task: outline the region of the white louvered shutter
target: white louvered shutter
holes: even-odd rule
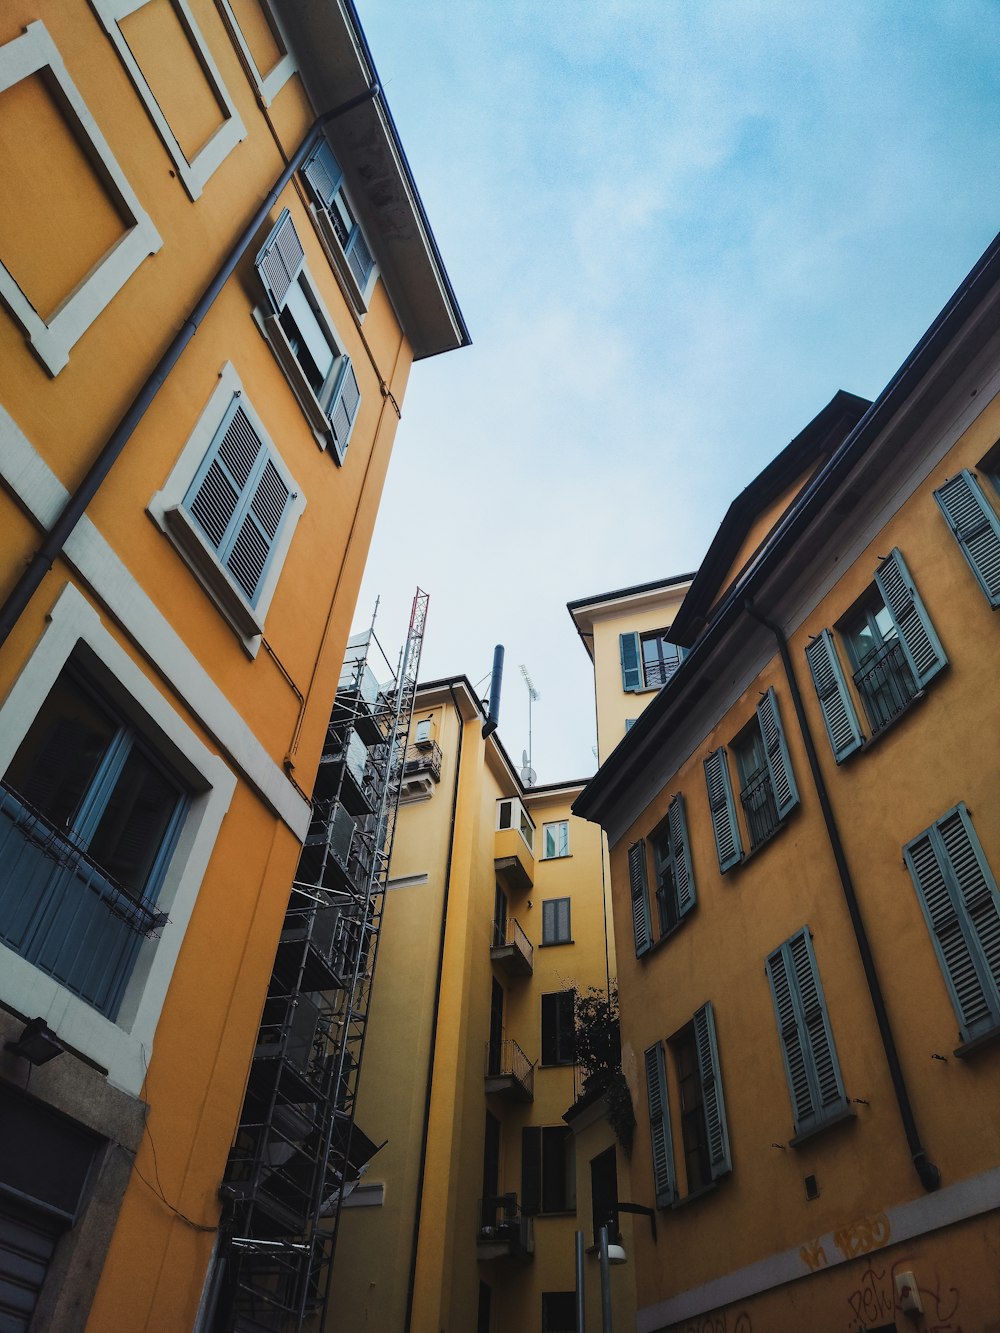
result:
[[[263,284],[276,313],[282,310],[290,287],[297,279],[304,265],[304,252],[289,212],[286,208],[280,216],[258,255],[255,262]]]
[[[345,356],[343,368],[330,413],[330,421],[338,458],[342,462],[347,450],[349,440],[361,401],[361,395],[357,379],[349,357]]]

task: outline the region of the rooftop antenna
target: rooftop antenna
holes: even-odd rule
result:
[[[525,665],[521,664],[519,668],[527,686],[529,703],[528,710],[528,749],[522,751],[522,767],[520,775],[524,787],[532,787],[537,780],[537,774],[531,766],[532,732],[532,704],[540,698],[540,694],[534,685]]]

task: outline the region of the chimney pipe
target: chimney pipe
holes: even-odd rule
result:
[[[505,651],[503,645],[495,645],[489,698],[489,715],[482,728],[482,736],[485,740],[496,731],[498,726],[500,701],[504,659]]]

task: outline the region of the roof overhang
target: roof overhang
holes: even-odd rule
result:
[[[567,608],[585,648],[593,661],[594,654],[593,641],[594,624],[599,619],[626,611],[645,610],[662,602],[664,593],[675,589],[682,592],[695,577],[695,573],[688,573],[574,600],[567,603]]]

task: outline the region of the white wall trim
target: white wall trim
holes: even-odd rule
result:
[[[29,23],[23,35],[0,47],[0,93],[43,69],[51,74],[50,90],[72,126],[80,132],[97,163],[102,185],[130,224],[124,234],[46,321],[36,310],[7,269],[0,263],[0,297],[27,336],[36,355],[53,377],[68,363],[69,352],[145,259],[162,247],[162,239],[138,199],[68,72],[57,48],[41,20]]]
[[[136,1096],[140,1092],[164,1000],[209,859],[236,786],[236,777],[219,757],[210,752],[104,626],[95,608],[74,585],[66,584],[49,614],[49,624],[18,676],[0,710],[0,772],[5,771],[69,656],[85,645],[99,666],[103,683],[141,715],[141,729],[192,788],[188,810],[157,901],[170,918],[158,938],[143,940],[116,1022],[109,1019],[7,947],[0,944],[0,996],[18,1012],[43,1017],[63,1039],[107,1069],[111,1083]]]
[[[283,32],[267,0],[260,0],[261,9],[265,11],[265,19],[270,19],[271,31],[285,51],[285,55],[265,74],[258,67],[229,0],[217,0],[225,22],[232,38],[242,52],[248,69],[265,106],[269,106],[279,91],[298,68],[296,60],[290,52]]]
[[[845,1254],[834,1241],[841,1231],[816,1238],[808,1237],[797,1245],[666,1300],[640,1309],[637,1314],[637,1333],[650,1333],[762,1293],[789,1282],[819,1274],[854,1259],[854,1254]],[[880,1239],[879,1248],[896,1244],[1000,1208],[1000,1167],[883,1211],[871,1220]]]
[[[67,540],[64,555],[176,693],[221,748],[227,761],[243,776],[265,804],[300,840],[304,840],[310,821],[310,804],[301,797],[236,709],[132,575],[88,517],[84,516]],[[67,501],[69,495],[10,416],[0,406],[0,476],[45,531],[50,528]]]
[[[428,873],[424,872],[387,880],[386,889],[391,890],[420,886],[428,882]]]
[[[120,22],[147,4],[150,0],[90,0],[92,6],[116,48],[140,97],[176,168],[179,177],[191,199],[196,201],[207,182],[228,155],[248,134],[186,0],[170,0],[190,42],[197,52],[204,74],[216,97],[225,109],[223,122],[190,162],[186,157],[119,26]]]

